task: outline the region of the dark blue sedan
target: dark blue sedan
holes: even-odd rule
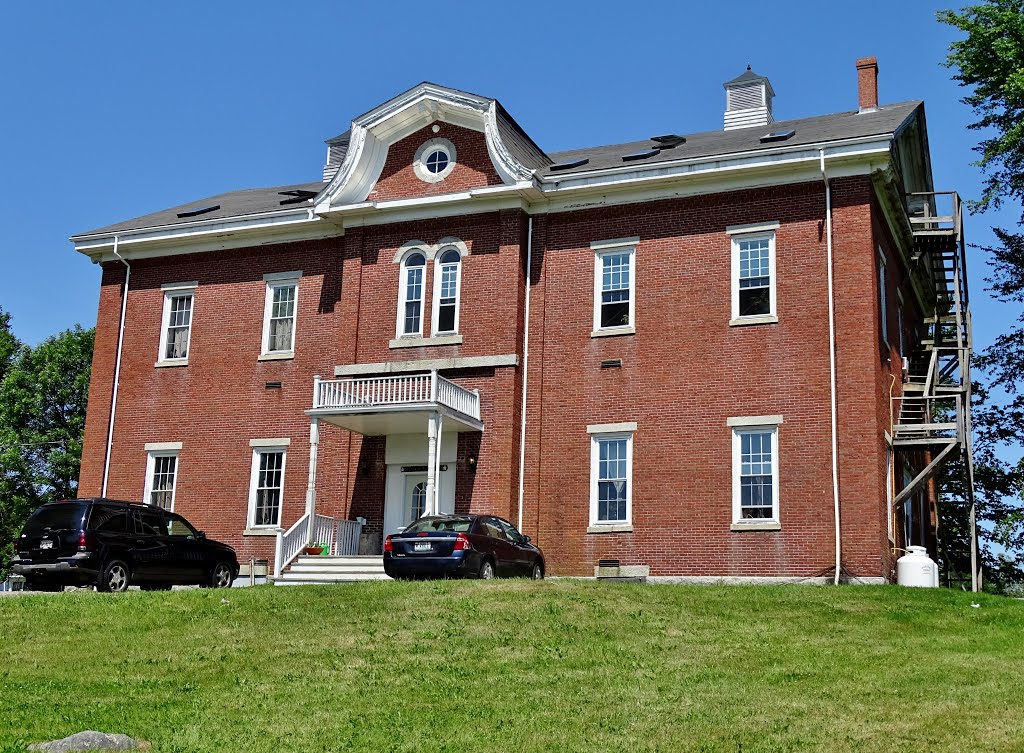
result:
[[[384,570],[391,578],[440,578],[473,577],[488,579],[496,577],[525,577],[543,579],[545,571],[543,553],[529,539],[501,517],[487,515],[445,515],[424,517],[415,521],[402,532],[387,536],[384,548]]]

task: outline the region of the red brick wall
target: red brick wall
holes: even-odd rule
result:
[[[829,412],[829,375],[823,188],[812,183],[535,217],[534,224],[524,530],[545,547],[551,573],[591,574],[598,558],[617,557],[625,564],[649,564],[653,575],[758,575],[807,577],[830,573],[834,559]],[[182,441],[176,508],[216,537],[238,546],[240,559],[272,553],[272,538],[241,538],[245,524],[253,438],[290,437],[282,524],[290,525],[305,510],[312,375],[332,376],[334,365],[455,356],[522,354],[526,215],[509,210],[489,214],[351,229],[336,239],[134,261],[109,495],[138,499],[144,490],[145,442]],[[883,359],[870,323],[877,320],[872,217],[868,179],[834,180],[843,565],[855,576],[887,575],[884,505],[884,446],[879,440],[888,422],[888,401],[879,394]],[[466,387],[480,389],[485,431],[459,436],[456,509],[496,512],[516,521],[522,368],[501,367],[449,374]],[[392,349],[400,272],[394,252],[411,238],[434,244],[443,236],[459,236],[471,251],[463,263],[459,346]],[[779,430],[781,531],[732,532],[730,416],[783,414]],[[323,426],[318,468],[318,507],[329,514],[366,516],[379,533],[383,508],[384,440]],[[590,442],[587,424],[635,420],[633,534],[588,534]],[[726,225],[777,221],[778,324],[730,327],[730,244]],[[594,259],[591,241],[638,235],[636,335],[591,339]],[[99,493],[120,298],[120,266],[105,267],[81,484],[82,495]],[[265,272],[301,270],[295,360],[259,362]],[[164,283],[198,279],[188,367],[155,369]],[[434,266],[427,264],[424,322],[428,336]],[[601,370],[601,360],[621,357],[623,368]],[[472,148],[457,142],[460,164]],[[470,453],[479,457],[475,473],[465,463]],[[282,381],[281,390],[265,390],[266,381]],[[400,168],[387,179],[397,187]]]
[[[392,145],[389,149],[387,159],[381,175],[368,197],[368,201],[376,201],[451,193],[502,183],[490,159],[484,134],[475,131],[439,121],[416,132]],[[413,163],[417,149],[430,138],[444,138],[453,143],[456,150],[456,163],[451,173],[438,183],[428,183],[418,178],[413,169]],[[439,129],[436,134],[431,129],[435,124]]]

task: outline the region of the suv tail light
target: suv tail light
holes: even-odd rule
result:
[[[391,535],[388,535],[385,540],[384,545],[384,552],[393,552],[393,546],[392,539]]]
[[[85,532],[81,532],[79,536],[78,541],[78,551],[83,552],[89,551],[91,547],[90,537]]]
[[[456,537],[453,549],[456,551],[473,550],[473,545],[469,538],[463,533],[458,533]]]

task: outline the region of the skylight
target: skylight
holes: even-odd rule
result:
[[[221,208],[220,205],[212,205],[200,208],[177,213],[177,218],[189,218],[215,211]]]
[[[665,134],[667,135],[655,136],[650,139],[658,144],[660,149],[672,149],[679,145],[686,143],[686,137],[675,134]]]
[[[559,171],[566,170],[585,165],[589,163],[589,157],[555,164],[549,166],[549,170],[554,171]]]
[[[656,155],[660,153],[660,149],[653,149],[621,156],[622,161],[632,161],[645,159]]]
[[[766,143],[782,141],[786,140],[795,135],[795,130],[787,130],[783,131],[777,131],[769,133],[759,139],[761,143]]]
[[[278,192],[279,195],[293,197],[279,201],[281,205],[286,205],[302,203],[316,196],[318,192],[307,190],[295,189],[297,190],[291,190]]]

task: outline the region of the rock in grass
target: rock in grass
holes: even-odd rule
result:
[[[47,753],[66,753],[90,751],[123,751],[146,750],[150,749],[150,743],[121,734],[110,734],[94,731],[83,731],[59,740],[29,745],[29,750]]]

